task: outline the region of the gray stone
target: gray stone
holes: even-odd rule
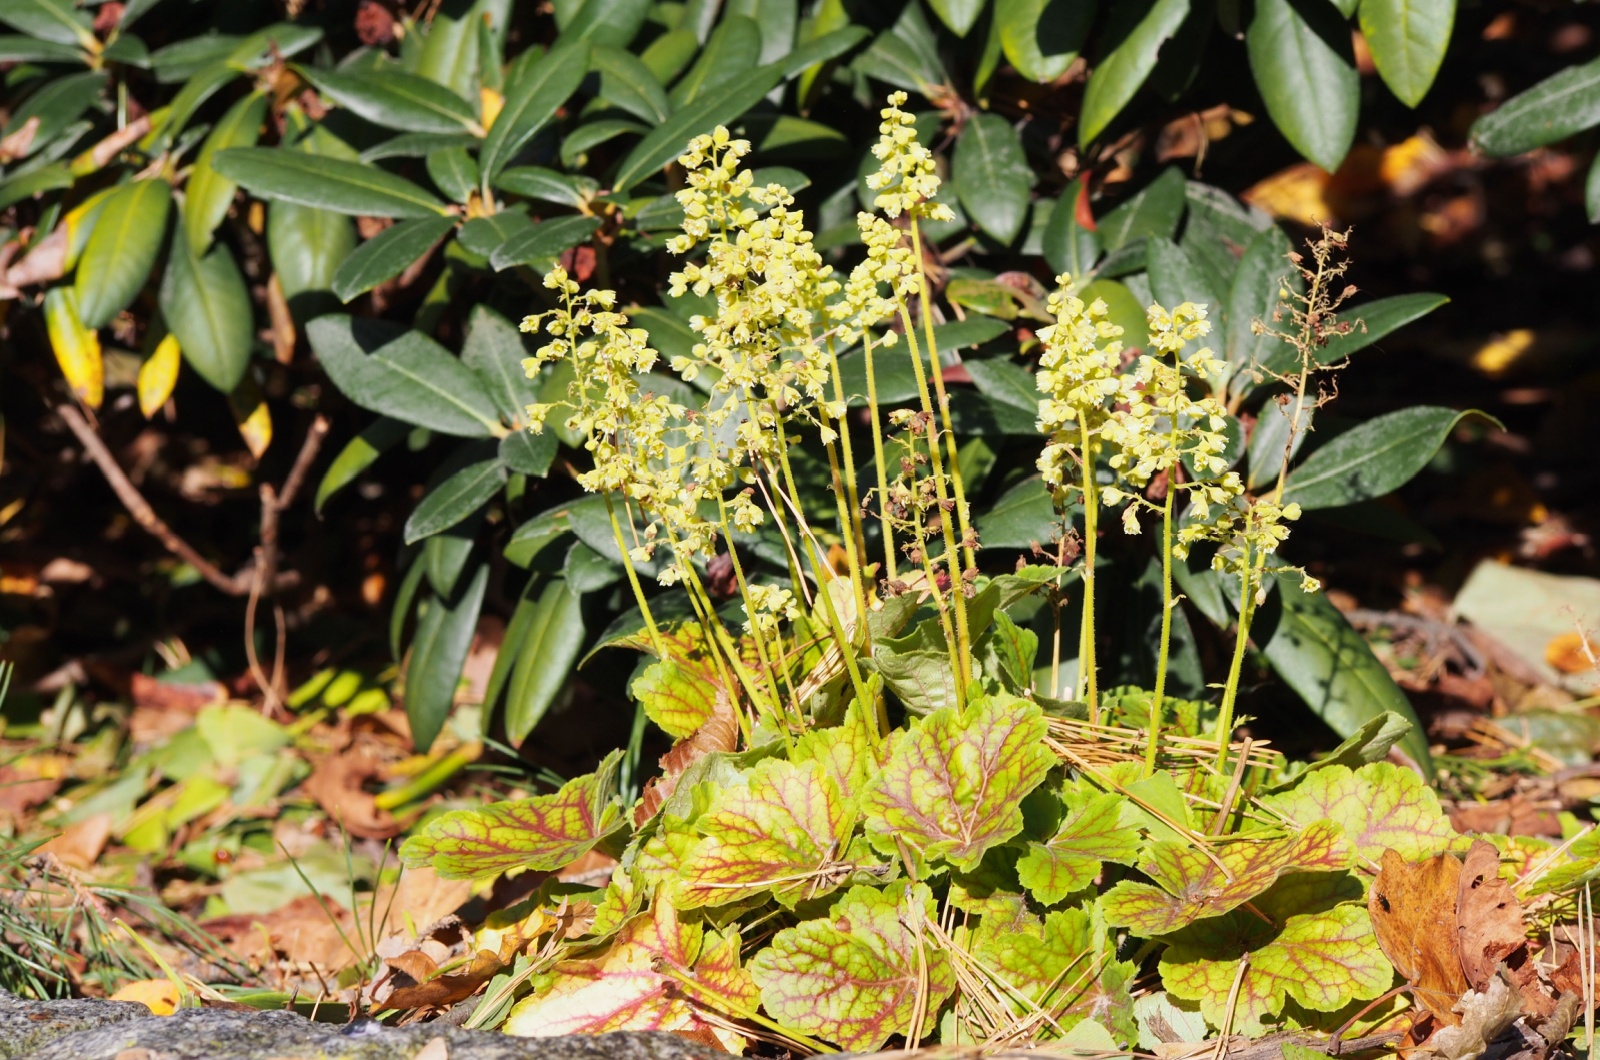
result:
[[[539,1039],[511,1037],[494,1032],[462,1030],[444,1023],[420,1024],[398,1029],[363,1020],[351,1025],[316,1023],[289,1012],[251,1012],[223,1009],[184,1010],[167,1017],[153,1017],[143,1005],[97,1001],[27,1002],[0,992],[0,1060],[413,1060],[427,1049],[422,1060],[714,1060],[728,1056],[668,1034],[630,1033]]]

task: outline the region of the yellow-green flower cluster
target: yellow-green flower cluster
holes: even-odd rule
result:
[[[760,583],[751,583],[748,587],[747,601],[745,606],[747,617],[745,631],[768,636],[777,630],[780,619],[795,621],[803,615],[791,589]]]
[[[688,263],[670,278],[672,295],[681,296],[687,291],[716,297],[716,312],[691,318],[691,327],[701,337],[690,355],[673,359],[673,368],[690,381],[705,367],[717,372],[708,419],[717,427],[736,413],[742,420],[737,429],[737,450],[754,464],[776,455],[778,416],[809,416],[810,408],[826,401],[827,361],[817,344],[814,330],[825,317],[826,302],[840,287],[815,249],[802,212],[792,209],[793,197],[781,184],[754,187],[750,174],[739,170],[739,159],[749,151],[749,142],[733,138],[722,126],[712,134],[695,138],[679,161],[687,171],[687,185],[677,196],[685,211],[684,231],[669,244],[674,253],[685,254],[705,245],[705,261]],[[827,408],[835,418],[844,410]]]
[[[900,108],[909,98],[902,90],[890,95],[887,107],[881,111],[880,138],[872,150],[880,163],[879,169],[867,178],[868,188],[878,192],[873,203],[892,220],[903,214],[930,220],[950,220],[954,216],[949,207],[933,201],[940,187],[932,152],[918,141],[914,117]]]
[[[1294,570],[1301,574],[1301,589],[1306,592],[1316,592],[1322,587],[1319,581],[1299,568],[1268,567],[1264,559],[1274,554],[1291,533],[1288,523],[1299,519],[1302,513],[1298,503],[1279,504],[1266,497],[1250,502],[1242,499],[1228,506],[1213,521],[1192,523],[1180,529],[1173,553],[1179,558],[1187,558],[1191,545],[1203,541],[1214,541],[1219,545],[1211,561],[1212,569],[1243,576],[1252,570]]]
[[[1138,506],[1143,503],[1139,493],[1157,473],[1169,472],[1169,489],[1182,489],[1190,493],[1193,517],[1206,521],[1211,504],[1224,504],[1242,492],[1243,486],[1222,455],[1226,447],[1226,410],[1215,397],[1193,398],[1188,391],[1186,372],[1203,380],[1216,371],[1220,363],[1208,346],[1184,356],[1185,346],[1210,334],[1205,306],[1185,302],[1170,312],[1156,303],[1147,308],[1149,346],[1163,356],[1141,355],[1129,374],[1132,386],[1121,395],[1124,405],[1113,412],[1102,433],[1112,451],[1108,462],[1124,484],[1109,485],[1101,494],[1108,505],[1131,501],[1123,515],[1125,532],[1139,533]],[[1197,482],[1178,483],[1170,473],[1182,462],[1207,477]]]
[[[1059,288],[1046,302],[1054,322],[1038,332],[1043,349],[1036,378],[1037,388],[1047,396],[1039,401],[1038,429],[1049,438],[1037,462],[1046,484],[1058,494],[1083,491],[1082,475],[1092,474],[1095,453],[1101,449],[1103,432],[1112,418],[1114,405],[1131,397],[1130,380],[1121,374],[1123,329],[1109,320],[1106,302],[1098,298],[1088,303],[1078,296],[1070,275],[1058,276]]]

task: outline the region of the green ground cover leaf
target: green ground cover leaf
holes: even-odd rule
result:
[[[954,708],[942,708],[892,739],[887,762],[868,791],[863,806],[867,830],[880,850],[895,852],[897,839],[908,844],[930,860],[943,859],[966,871],[977,865],[984,852],[1016,835],[1022,828],[1021,800],[1043,781],[1055,759],[1042,742],[1048,728],[1039,707],[1007,695],[974,700],[963,715]]]
[[[868,716],[866,704],[854,698],[847,709],[843,723],[837,726],[809,730],[797,742],[790,759],[796,763],[817,762],[838,787],[844,798],[854,804],[864,792],[882,765],[878,744],[873,737],[874,718]]]
[[[1357,857],[1377,865],[1385,849],[1394,849],[1409,861],[1429,857],[1450,847],[1458,836],[1433,791],[1412,771],[1387,762],[1373,762],[1356,770],[1340,765],[1314,770],[1289,792],[1266,797],[1265,804],[1288,818],[1293,826],[1329,819],[1341,826]]]
[[[1236,976],[1240,984],[1232,1022],[1233,1032],[1256,1036],[1267,1032],[1266,1018],[1280,1015],[1289,999],[1314,1012],[1334,1012],[1353,1001],[1374,999],[1390,987],[1395,973],[1377,944],[1366,910],[1346,900],[1359,897],[1360,885],[1352,877],[1318,873],[1288,878],[1254,904],[1261,915],[1243,909],[1199,922],[1174,936],[1160,963],[1161,978],[1171,996],[1199,1003],[1201,1013],[1213,1028],[1222,1025]]]
[[[1047,905],[1061,901],[1067,895],[1088,885],[1099,872],[1104,861],[1131,863],[1138,853],[1139,837],[1137,830],[1123,821],[1123,807],[1129,803],[1117,793],[1096,796],[1080,809],[1070,813],[1047,841],[1030,843],[1028,852],[1018,861],[1017,870],[1021,883],[1035,899]]]
[[[1350,852],[1341,828],[1329,820],[1311,822],[1294,835],[1272,840],[1235,842],[1214,847],[1215,862],[1191,844],[1166,839],[1151,843],[1138,867],[1158,885],[1121,881],[1103,896],[1102,906],[1109,922],[1130,928],[1135,934],[1146,937],[1169,934],[1201,919],[1220,916],[1256,898],[1285,873],[1341,871],[1349,865]]]
[[[712,808],[695,823],[703,837],[686,855],[679,870],[678,901],[682,907],[718,906],[768,892],[785,906],[829,892],[842,883],[849,870],[839,862],[855,826],[855,812],[835,781],[817,761],[799,764],[772,758],[757,765],[744,785],[721,792]]]
[[[491,804],[481,808],[451,811],[431,821],[401,846],[401,858],[411,867],[430,865],[441,877],[457,879],[489,878],[517,867],[551,872],[567,865],[619,830],[625,822],[614,798],[614,778],[623,753],[615,751],[607,756],[594,773],[568,781],[556,794]]]
[[[892,1035],[907,1032],[924,982],[929,1012],[934,1011],[955,988],[954,972],[946,954],[926,944],[913,928],[919,920],[933,920],[937,913],[927,885],[899,883],[883,889],[856,885],[831,907],[828,915],[778,932],[770,945],[753,958],[749,966],[767,1012],[785,1025],[853,1051],[871,1052],[881,1047]]]

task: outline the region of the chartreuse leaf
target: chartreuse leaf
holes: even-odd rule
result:
[[[1291,791],[1264,798],[1265,804],[1287,818],[1292,827],[1326,819],[1339,824],[1357,857],[1376,866],[1385,849],[1394,849],[1408,860],[1418,860],[1446,850],[1458,835],[1433,792],[1414,771],[1386,762],[1373,762],[1355,770],[1339,764],[1308,773]]]
[[[669,658],[651,663],[633,683],[630,693],[651,720],[665,732],[676,739],[687,737],[701,727],[714,713],[717,688],[702,681],[703,675]]]
[[[1284,873],[1343,871],[1350,863],[1350,849],[1338,824],[1318,819],[1291,836],[1270,840],[1243,840],[1213,847],[1215,861],[1193,845],[1170,839],[1151,842],[1137,867],[1156,883],[1121,881],[1103,896],[1102,907],[1109,923],[1126,926],[1142,938],[1172,933],[1197,920],[1221,915],[1257,897]]]
[[[1288,0],[1259,0],[1245,37],[1250,65],[1270,117],[1294,147],[1307,158],[1329,172],[1337,169],[1353,142],[1359,110],[1359,78],[1351,50],[1349,29],[1332,4],[1306,4]]]
[[[184,230],[192,251],[197,256],[203,255],[209,246],[213,232],[226,215],[237,188],[234,182],[218,174],[210,162],[216,152],[232,147],[255,145],[270,101],[266,93],[258,91],[239,99],[223,116],[208,134],[187,180],[184,210]]]
[[[998,115],[983,113],[968,122],[957,144],[952,165],[952,177],[963,207],[985,232],[1001,243],[1010,244],[1020,231],[1028,210],[1031,173],[1017,131]]]
[[[172,186],[162,179],[145,179],[124,184],[109,195],[95,222],[78,265],[74,283],[80,316],[89,328],[104,327],[129,304],[149,280],[157,256],[164,241],[172,196]]]
[[[868,706],[860,699],[852,699],[842,724],[833,727],[809,729],[797,742],[790,758],[797,763],[818,762],[838,786],[844,797],[854,803],[865,790],[882,765],[874,733],[877,720],[868,715]],[[866,700],[873,703],[881,693],[882,678],[872,674],[867,681]]]
[[[853,887],[830,908],[829,915],[777,932],[770,945],[755,956],[749,966],[768,1014],[789,1028],[833,1042],[849,1051],[872,1052],[894,1035],[907,1031],[923,996],[929,1013],[935,1012],[956,985],[948,955],[926,944],[918,922],[936,920],[935,904],[927,885],[900,883],[881,889],[864,886]]]
[[[1099,60],[1085,89],[1080,117],[1079,144],[1087,147],[1126,106],[1154,69],[1162,46],[1177,30],[1190,12],[1190,0],[1121,0],[1113,10],[1112,23],[1107,32],[1113,44],[1110,51]]]
[[[1070,812],[1052,836],[1044,842],[1032,842],[1017,864],[1018,879],[1034,898],[1046,905],[1051,905],[1089,884],[1099,872],[1104,861],[1131,863],[1138,853],[1139,837],[1137,830],[1123,822],[1123,808],[1128,801],[1119,794],[1103,794],[1093,798],[1075,812]]]
[[[409,867],[431,866],[443,879],[483,879],[518,868],[552,872],[569,864],[624,826],[623,816],[615,798],[614,779],[623,752],[615,750],[604,758],[594,773],[568,781],[557,793],[520,800],[500,802],[477,808],[452,811],[434,819],[402,845],[401,857]]]
[[[1378,73],[1394,94],[1409,107],[1417,107],[1432,84],[1447,50],[1456,12],[1456,0],[1360,0],[1359,22]]]
[[[1170,995],[1197,1003],[1208,1024],[1221,1028],[1231,1006],[1232,1032],[1258,1036],[1267,1032],[1266,1019],[1280,1014],[1289,998],[1313,1012],[1335,1012],[1353,1001],[1374,999],[1390,987],[1395,973],[1379,947],[1367,911],[1355,902],[1361,898],[1361,884],[1348,875],[1316,874],[1292,876],[1252,902],[1254,910],[1240,910],[1198,922],[1172,937],[1158,968]]]
[[[1004,54],[1021,75],[1034,81],[1046,84],[1061,76],[1077,58],[1094,17],[1096,4],[1071,0],[996,0],[994,20]]]
[[[1382,496],[1404,485],[1427,465],[1458,423],[1476,412],[1441,407],[1419,406],[1379,416],[1343,433],[1316,451],[1291,473],[1283,499],[1308,510],[1341,506]]]
[[[720,791],[710,811],[695,823],[703,838],[684,856],[675,893],[679,907],[718,906],[769,892],[785,907],[826,894],[844,882],[852,866],[840,862],[855,826],[855,812],[835,781],[817,762],[797,763],[770,758],[754,767],[744,785]]]
[[[951,707],[941,709],[893,737],[887,761],[867,792],[862,806],[868,834],[879,849],[891,854],[902,841],[930,860],[943,859],[966,871],[975,866],[986,851],[1010,839],[1022,829],[1021,800],[1044,780],[1055,759],[1043,743],[1048,727],[1039,707],[1015,697],[1001,695],[973,700],[964,714]]]
[[[1055,1025],[1069,1031],[1090,1012],[1116,1025],[1131,1025],[1134,1017],[1129,987],[1138,969],[1133,963],[1114,961],[1115,944],[1103,921],[1090,907],[1051,911],[1043,921],[993,929],[986,918],[974,955],[1034,1005],[1056,1012]],[[1017,1004],[1014,1010],[1021,1016],[1029,1006]],[[1099,981],[1091,986],[1084,981],[1092,975]]]
[[[1470,133],[1472,145],[1485,154],[1496,157],[1516,155],[1565,138],[1600,123],[1600,58],[1568,67],[1519,94],[1473,123]]]

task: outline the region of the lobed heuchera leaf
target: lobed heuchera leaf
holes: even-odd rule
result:
[[[1292,825],[1302,826],[1318,820],[1331,819],[1343,829],[1357,857],[1376,865],[1386,849],[1395,849],[1405,860],[1417,860],[1444,851],[1460,839],[1434,793],[1414,771],[1386,762],[1373,762],[1355,770],[1345,766],[1332,766],[1312,772],[1290,791],[1264,798],[1262,803],[1286,817]]]
[[[1042,742],[1048,729],[1039,707],[1015,697],[999,696],[973,700],[964,714],[944,707],[893,738],[885,766],[868,789],[862,805],[867,832],[879,849],[894,853],[898,839],[931,860],[942,859],[965,871],[975,866],[986,851],[1018,834],[1023,825],[1020,803],[1045,778],[1055,759]]]
[[[1124,881],[1116,885],[1102,898],[1102,907],[1109,923],[1129,927],[1136,935],[1147,937],[1169,934],[1201,919],[1223,915],[1262,894],[1285,873],[1341,871],[1349,866],[1350,853],[1339,825],[1319,819],[1292,836],[1267,840],[1237,842],[1215,848],[1216,863],[1191,845],[1167,840],[1151,843],[1138,867],[1158,885]]]
[[[770,945],[755,956],[749,966],[768,1014],[789,1028],[833,1042],[850,1051],[872,1052],[882,1046],[891,1035],[907,1032],[916,1013],[919,992],[926,990],[926,1012],[934,1013],[955,988],[954,972],[946,954],[930,945],[918,928],[937,916],[928,886],[901,882],[881,889],[855,886],[833,905],[828,915],[777,932]]]
[[[715,712],[716,696],[721,685],[705,679],[705,675],[673,659],[652,662],[634,682],[630,691],[650,719],[670,736],[679,739],[687,737],[699,729]]]
[[[614,796],[614,779],[622,754],[617,750],[606,757],[594,773],[568,781],[556,794],[491,804],[480,808],[451,811],[433,820],[401,846],[401,859],[411,868],[429,864],[440,877],[450,879],[487,878],[519,867],[549,872],[564,867],[622,828],[625,822]]]
[[[1118,794],[1103,794],[1093,798],[1080,809],[1069,814],[1048,841],[1030,843],[1028,851],[1016,862],[1019,881],[1041,903],[1049,905],[1088,885],[1099,872],[1104,861],[1129,863],[1138,855],[1139,835],[1136,829],[1123,823],[1123,807],[1129,803]]]
[[[845,798],[854,805],[883,765],[873,731],[876,721],[867,714],[868,707],[859,699],[852,699],[842,723],[838,726],[809,729],[796,743],[791,758],[794,762],[817,762],[836,783]]]
[[[1131,1027],[1134,1016],[1129,987],[1137,970],[1134,964],[1114,961],[1115,945],[1103,920],[1095,917],[1091,907],[1051,911],[1039,929],[984,933],[972,955],[1031,1003],[1055,1014],[1055,1024],[1065,1030],[1090,1014],[1115,1025]],[[1032,1007],[1018,1004],[1015,1011],[1019,1016]]]
[[[712,809],[696,822],[702,837],[681,859],[675,893],[679,905],[685,908],[722,905],[769,891],[784,906],[828,893],[842,883],[853,867],[842,861],[855,823],[855,813],[833,778],[817,762],[797,763],[768,758],[749,772],[747,784],[722,791]]]
[[[596,958],[564,962],[556,967],[551,986],[517,1003],[504,1024],[505,1033],[521,1036],[545,1037],[581,1033],[593,1034],[623,1030],[688,1031],[700,1024],[687,1000],[678,992],[672,978],[657,970],[662,963],[680,968],[689,966],[701,950],[701,925],[681,923],[673,906],[664,896],[658,895],[650,912],[638,914],[624,924],[604,954]]]
[[[1395,973],[1378,945],[1365,909],[1346,900],[1360,896],[1360,884],[1350,876],[1318,873],[1287,877],[1253,905],[1260,913],[1242,909],[1198,922],[1175,935],[1159,964],[1165,989],[1175,997],[1198,1002],[1201,1013],[1212,1027],[1222,1026],[1237,977],[1238,987],[1231,1031],[1255,1036],[1266,1032],[1265,1019],[1281,1014],[1288,998],[1315,1012],[1334,1012],[1353,1001],[1374,999],[1390,987]]]
[[[753,1012],[761,1005],[760,993],[749,971],[741,963],[742,938],[738,929],[732,926],[707,943],[693,969],[693,980],[709,1001],[714,1000]]]

